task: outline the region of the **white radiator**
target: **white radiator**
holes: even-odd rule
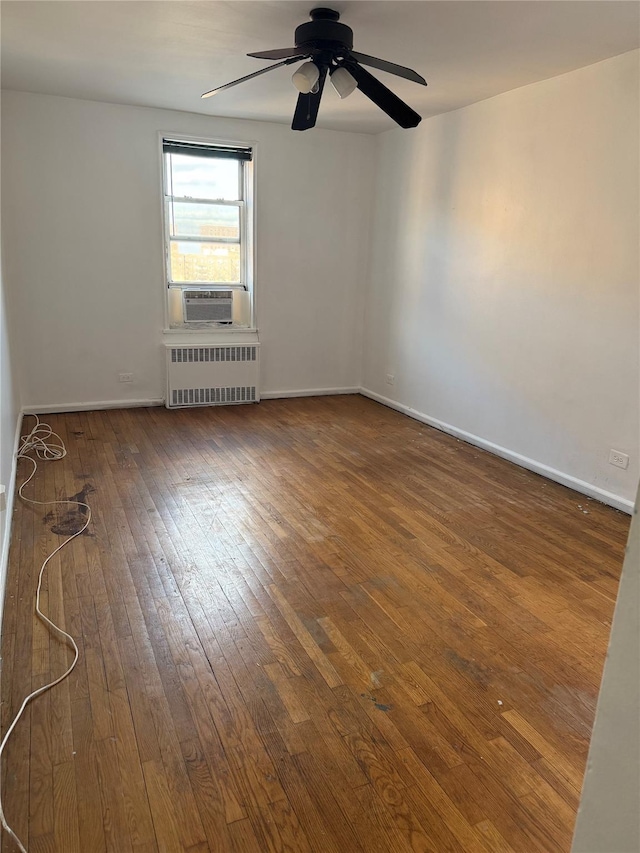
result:
[[[167,388],[166,407],[170,408],[250,403],[259,401],[259,344],[235,344],[228,346],[197,347],[167,346]]]

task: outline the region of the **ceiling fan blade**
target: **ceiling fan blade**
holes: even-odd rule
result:
[[[248,53],[247,56],[256,58],[276,60],[294,57],[295,56],[305,56],[310,55],[311,51],[304,51],[300,48],[292,47],[294,48],[289,48],[270,50],[252,53]]]
[[[421,116],[399,98],[383,84],[356,62],[343,61],[341,64],[350,72],[356,81],[359,89],[392,119],[403,128],[409,128],[417,126],[421,120]]]
[[[354,51],[350,51],[350,57],[355,58],[358,62],[410,80],[425,86],[427,85],[426,80],[416,72],[411,69],[404,66]]]
[[[281,62],[274,64],[238,79],[211,90],[201,95],[202,99],[208,98],[222,91],[275,69],[287,65],[304,58],[296,56],[285,60]]]
[[[300,93],[297,102],[292,124],[292,130],[304,131],[315,126],[327,72],[327,66],[320,67],[320,75],[317,84],[318,88],[316,93]]]

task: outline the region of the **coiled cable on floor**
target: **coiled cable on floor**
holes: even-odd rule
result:
[[[26,486],[30,483],[37,471],[39,461],[63,459],[66,454],[66,449],[63,441],[48,424],[41,423],[37,415],[33,415],[37,421],[30,432],[22,436],[16,458],[31,461],[33,468],[30,475],[21,485],[18,490],[19,497],[27,503],[43,506],[56,505],[70,505],[86,508],[86,518],[83,525],[75,532],[69,536],[48,555],[42,564],[39,573],[35,601],[35,611],[37,615],[57,637],[70,646],[74,652],[73,660],[65,672],[54,680],[33,691],[25,698],[7,730],[0,744],[0,764],[5,747],[11,735],[27,706],[32,700],[55,686],[67,678],[76,665],[79,655],[78,647],[73,637],[52,621],[40,608],[40,598],[44,572],[51,559],[72,540],[84,532],[91,520],[91,507],[86,503],[78,500],[60,499],[41,501],[26,497],[23,492]],[[1,790],[0,792],[0,823],[8,835],[13,839],[21,853],[27,853],[26,848],[8,824],[4,814]]]

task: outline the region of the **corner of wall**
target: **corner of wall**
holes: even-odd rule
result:
[[[22,417],[15,354],[12,343],[10,312],[7,307],[5,279],[2,273],[2,255],[0,247],[0,482],[4,487],[4,493],[0,495],[0,631],[3,617],[5,584],[11,535],[11,527],[14,499],[17,461],[16,456],[20,435]]]
[[[612,624],[612,629],[598,703],[584,782],[571,853],[598,853],[603,850],[631,853],[640,849],[640,813],[637,808],[640,797],[640,638],[640,519],[638,515],[640,492],[639,488]]]

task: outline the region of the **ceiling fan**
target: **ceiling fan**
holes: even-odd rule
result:
[[[329,8],[314,8],[310,13],[311,21],[298,26],[295,31],[295,47],[251,53],[247,56],[282,61],[204,93],[201,97],[206,98],[279,67],[307,60],[293,75],[293,82],[299,93],[291,129],[303,131],[315,126],[323,90],[327,75],[341,98],[347,97],[356,87],[402,128],[416,127],[422,119],[419,115],[362,66],[367,65],[427,86],[425,78],[409,68],[368,55],[353,51],[353,30],[339,21],[339,13]]]

